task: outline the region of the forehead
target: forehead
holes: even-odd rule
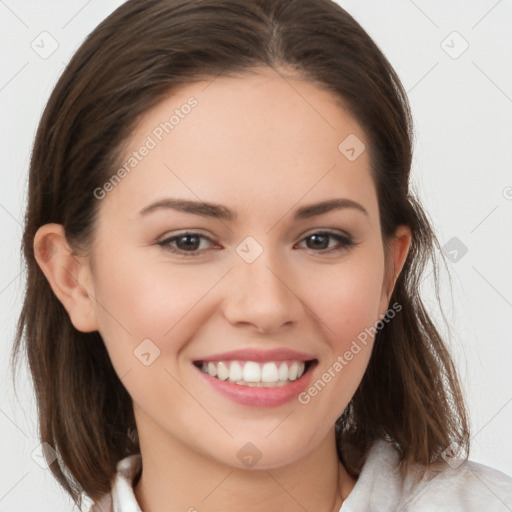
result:
[[[308,203],[336,197],[347,197],[363,203],[372,215],[377,207],[374,187],[370,173],[368,152],[364,151],[355,159],[346,156],[343,140],[361,145],[355,148],[358,153],[367,137],[356,120],[342,107],[339,99],[318,85],[265,68],[256,74],[245,74],[238,77],[218,77],[183,85],[145,114],[133,132],[120,163],[127,171],[121,181],[107,196],[109,206],[124,209],[126,215],[131,216],[149,202],[169,195],[224,204],[237,211],[253,206],[278,212],[300,202]]]

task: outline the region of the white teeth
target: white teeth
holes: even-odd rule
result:
[[[229,381],[238,384],[253,387],[271,387],[282,386],[301,377],[304,373],[305,369],[305,361],[292,361],[272,362],[261,363],[252,361],[235,361],[203,362],[200,369],[211,376],[225,381],[229,379]]]
[[[261,375],[261,382],[266,383],[273,383],[278,382],[279,378],[277,366],[275,363],[271,362],[272,363],[265,363],[262,368]],[[281,379],[284,380],[286,379]]]
[[[243,373],[241,365],[236,361],[233,361],[230,366],[229,373],[229,380],[232,382],[239,381],[243,379]]]
[[[286,363],[284,361],[279,367],[278,374],[279,380],[284,380],[288,379],[288,367]]]
[[[298,363],[294,361],[288,371],[288,378],[291,380],[295,380],[297,379],[298,369]]]
[[[257,383],[261,381],[261,369],[259,364],[255,362],[246,362],[243,368],[243,380],[246,382]],[[230,373],[231,376],[231,370]]]
[[[211,376],[216,377],[217,375],[217,367],[214,363],[210,362],[208,364],[208,372]]]
[[[220,362],[215,365],[215,363],[211,363],[216,367],[217,378],[221,380],[227,380],[229,376],[229,370],[225,363],[224,362]],[[215,375],[214,375],[208,371],[208,372],[211,376],[215,377]]]

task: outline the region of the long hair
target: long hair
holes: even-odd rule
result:
[[[406,92],[391,65],[362,27],[343,9],[331,0],[129,0],[112,13],[89,35],[68,64],[50,96],[37,130],[30,163],[27,207],[22,245],[27,274],[24,302],[18,322],[12,361],[15,365],[22,350],[26,352],[36,393],[41,441],[50,444],[60,456],[49,468],[78,505],[82,491],[94,499],[109,491],[118,460],[139,450],[131,399],[114,370],[99,332],[85,333],[76,330],[34,258],[33,242],[37,228],[47,223],[63,224],[68,242],[78,250],[87,250],[93,241],[99,202],[92,192],[107,181],[120,164],[121,149],[142,116],[180,86],[207,77],[250,72],[262,66],[289,70],[332,93],[366,131],[373,178],[377,192],[384,248],[399,225],[408,225],[412,232],[411,248],[390,300],[403,306],[398,316],[378,331],[369,364],[357,391],[336,424],[338,455],[352,476],[357,477],[373,440],[384,437],[391,441],[399,452],[402,469],[416,463],[427,469],[453,441],[469,450],[469,432],[465,406],[453,363],[444,342],[420,299],[419,285],[425,264],[432,260],[437,297],[439,301],[436,251],[443,256],[428,218],[409,187],[412,154],[413,126]]]

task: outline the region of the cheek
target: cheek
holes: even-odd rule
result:
[[[309,301],[319,319],[317,323],[322,329],[322,336],[326,343],[324,356],[309,387],[303,395],[299,397],[299,402],[319,417],[324,416],[329,418],[327,424],[331,424],[339,417],[357,389],[366,370],[373,346],[376,322],[380,319],[379,312],[384,268],[383,257],[380,246],[375,245],[340,264],[316,273],[315,285],[310,292]]]
[[[161,355],[172,355],[178,352],[193,331],[193,325],[198,326],[198,313],[204,309],[204,304],[208,303],[208,294],[224,273],[225,269],[188,263],[178,264],[160,260],[149,264],[135,255],[127,255],[120,261],[102,260],[102,266],[97,272],[95,289],[96,295],[96,313],[100,326],[99,330],[113,361],[115,367],[121,372],[133,363],[134,352],[144,339],[151,339],[161,350]],[[157,362],[162,363],[163,357]]]
[[[378,321],[381,296],[384,266],[380,256],[378,247],[375,247],[375,254],[370,251],[360,253],[345,264],[330,267],[316,274],[315,285],[309,299],[316,314],[321,318],[325,336],[337,353],[346,351],[351,341]]]
[[[115,319],[130,332],[141,334],[145,336],[153,335],[158,338],[171,328],[178,319],[184,315],[192,302],[196,301],[208,289],[208,283],[197,279],[191,279],[192,271],[184,271],[185,267],[167,265],[161,262],[148,264],[135,258],[126,258],[121,262],[105,262],[97,278],[97,296],[106,311],[100,307],[98,312],[105,324],[110,324]]]
[[[133,257],[125,256],[122,262],[103,260],[97,275],[97,304],[96,313],[99,320],[99,330],[114,368],[134,401],[157,414],[171,396],[175,402],[186,404],[190,398],[170,374],[181,380],[181,376],[174,362],[197,326],[197,315],[201,308],[201,299],[218,279],[217,272],[194,271],[187,265],[173,265],[160,261],[150,265]]]

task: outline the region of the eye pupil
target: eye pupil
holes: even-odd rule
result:
[[[316,234],[309,236],[309,239],[315,241],[312,248],[325,248],[322,246],[325,246],[325,242],[329,235]],[[320,241],[320,243],[316,242]]]
[[[198,247],[200,243],[199,237],[194,235],[181,235],[177,240],[177,245],[180,249],[191,250],[197,250]],[[187,243],[183,244],[179,242],[185,239],[189,241],[194,239],[195,243]]]
[[[317,232],[305,237],[301,240],[301,244],[306,244],[307,248],[318,254],[331,253],[336,253],[348,250],[356,244],[348,237],[328,232]],[[207,236],[196,233],[181,233],[183,234],[174,236],[157,243],[169,252],[183,256],[198,256],[204,253],[210,249],[199,249],[202,239],[212,242]],[[337,247],[330,247],[330,241],[337,241]]]

